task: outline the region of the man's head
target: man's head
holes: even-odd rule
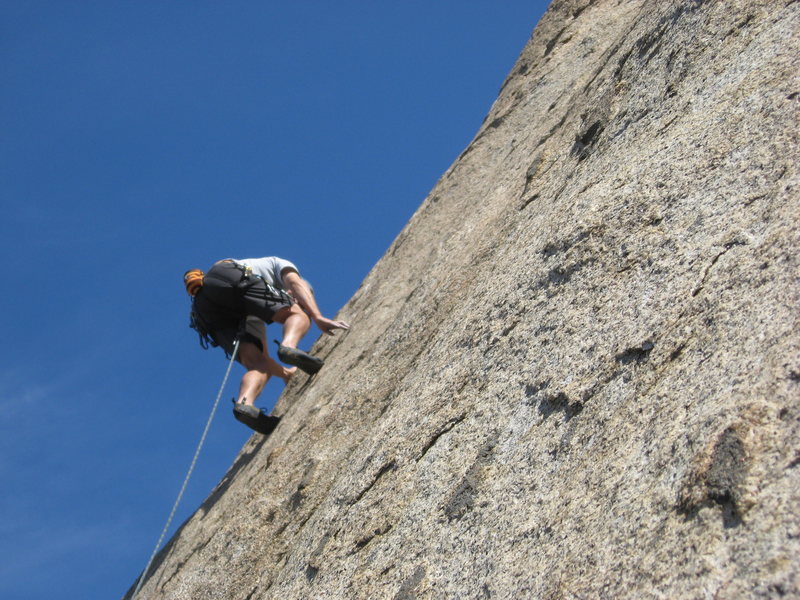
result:
[[[204,272],[199,269],[192,269],[185,272],[183,277],[186,290],[190,296],[194,297],[203,285],[204,277]]]

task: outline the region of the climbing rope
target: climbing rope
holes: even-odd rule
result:
[[[215,401],[204,430],[177,498],[174,504],[156,545],[131,597],[130,600],[135,600],[138,593],[145,580],[150,568],[168,530],[179,505],[193,471],[202,448],[229,376],[231,369],[239,348],[239,341],[237,337],[235,341],[233,351],[221,386]]]

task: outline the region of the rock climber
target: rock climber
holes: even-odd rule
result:
[[[239,338],[239,348],[235,359],[247,369],[241,381],[238,397],[234,400],[234,416],[252,427],[255,420],[272,420],[271,429],[277,424],[277,418],[264,415],[254,404],[270,377],[276,376],[288,383],[298,368],[313,376],[324,365],[323,360],[299,349],[297,345],[310,328],[312,320],[323,333],[333,336],[336,329],[350,329],[347,323],[326,318],[319,309],[310,284],[301,277],[296,266],[288,260],[272,256],[252,259],[225,259],[217,262],[205,273],[199,269],[191,269],[184,274],[184,283],[187,291],[192,298],[191,326],[198,331],[203,346],[220,346],[229,357],[233,354],[235,341]],[[265,323],[279,322],[283,327],[282,342],[278,342],[278,358],[293,367],[288,368],[275,361],[267,351]]]

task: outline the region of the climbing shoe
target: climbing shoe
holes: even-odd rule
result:
[[[278,347],[278,358],[284,363],[296,366],[305,372],[312,375],[318,372],[324,364],[323,360],[313,356],[301,350],[284,346],[276,340],[274,340]]]
[[[268,436],[277,426],[281,418],[265,414],[258,408],[254,406],[241,403],[237,403],[234,399],[233,414],[235,418],[255,431]]]

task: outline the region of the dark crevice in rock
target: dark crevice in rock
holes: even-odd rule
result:
[[[508,115],[511,114],[519,102],[517,99],[506,111],[505,113],[494,118],[479,132],[468,147],[459,157],[458,162],[469,152],[473,150],[476,144],[484,138],[488,134],[490,130],[496,129],[500,127]],[[484,122],[485,123],[490,115],[488,115]]]
[[[749,198],[742,203],[743,206],[748,207],[757,202],[766,198],[767,198],[767,194],[759,194]]]
[[[396,469],[396,464],[393,460],[382,466],[373,479],[356,497],[350,504],[353,505],[357,504],[376,483],[387,473],[395,469]]]
[[[742,517],[740,505],[741,487],[747,470],[745,449],[744,444],[736,428],[731,425],[717,439],[707,461],[701,462],[701,467],[689,476],[680,495],[677,510],[688,519],[693,519],[702,508],[716,507],[720,509],[724,527],[731,528],[739,526],[742,522]]]
[[[480,138],[483,134],[479,134],[473,141],[459,156],[451,170],[448,173],[452,175],[456,168],[458,168],[459,164],[464,158],[467,155],[474,150],[475,144]]]
[[[291,510],[295,510],[300,507],[302,503],[303,497],[301,488],[298,488],[291,497],[289,502]]]
[[[592,146],[594,145],[604,129],[604,124],[600,121],[595,121],[591,126],[582,133],[577,136],[575,142],[570,150],[570,154],[577,157],[579,162],[588,157]]]
[[[304,473],[295,491],[289,500],[290,509],[293,511],[300,507],[304,499],[303,490],[311,483],[317,464],[317,460],[311,460],[307,465]]]
[[[374,530],[368,535],[361,539],[356,542],[355,549],[350,553],[353,554],[358,552],[368,545],[369,543],[377,537],[379,537],[388,533],[392,530],[392,525],[388,524],[382,528],[378,528]]]
[[[742,522],[742,519],[734,499],[728,491],[720,494],[711,494],[710,498],[721,510],[723,521],[724,528],[731,528],[739,526]]]
[[[391,405],[392,399],[393,401],[393,396],[389,395],[381,401],[378,401],[379,410],[378,413],[377,418],[382,418]]]
[[[502,115],[502,116],[495,118],[492,122],[488,124],[487,129],[491,129],[500,127],[504,121],[505,119],[505,115]]]
[[[525,384],[525,393],[527,398],[535,398],[539,392],[545,390],[549,385],[549,381],[544,381],[544,382],[532,384],[530,383]],[[532,404],[536,400],[528,402],[528,404]]]
[[[540,152],[531,163],[526,172],[525,183],[519,198],[526,198],[522,203],[518,210],[522,210],[525,208],[533,201],[540,197],[539,191],[530,196],[531,183],[540,176],[540,168],[544,162],[544,154]],[[548,171],[552,167],[552,163],[549,163],[541,174],[542,175]]]
[[[666,27],[663,22],[657,29],[641,37],[634,45],[634,50],[637,54],[641,64],[641,66],[645,65],[657,54],[660,49],[662,39],[666,31]]]
[[[557,412],[563,412],[564,422],[568,422],[582,412],[587,402],[599,392],[600,385],[594,386],[583,393],[580,400],[571,400],[563,391],[549,394],[543,392],[550,386],[549,380],[537,383],[525,385],[526,404],[532,405],[538,403],[537,409],[546,421],[553,414]],[[603,382],[603,384],[608,383],[613,377]]]
[[[636,113],[634,116],[632,116],[624,119],[624,120],[620,126],[613,134],[610,138],[613,140],[625,133],[631,126],[637,124],[651,113],[651,108],[646,108]],[[664,129],[668,128],[669,123]],[[620,115],[621,119],[624,115]]]
[[[745,242],[739,240],[735,240],[725,244],[722,251],[721,251],[714,257],[709,265],[705,270],[699,286],[693,290],[691,295],[695,297],[703,290],[712,270],[724,254],[725,255],[732,247],[745,245]]]
[[[162,590],[172,581],[174,577],[180,573],[188,560],[182,560],[184,561],[179,561],[174,570],[163,582],[159,581],[159,586]]]
[[[575,262],[566,266],[560,266],[552,268],[548,273],[546,277],[534,284],[531,288],[537,291],[547,291],[548,297],[552,297],[555,293],[550,289],[560,287],[569,282],[574,275],[586,266],[594,263],[596,259],[590,258],[582,261]]]
[[[482,473],[486,464],[490,462],[499,438],[499,432],[495,432],[480,449],[472,465],[456,488],[443,508],[443,512],[450,522],[461,518],[473,509],[478,487],[482,479]]]
[[[296,393],[298,395],[302,395],[303,392],[312,385],[315,380],[315,376],[313,375],[309,377],[308,377],[298,389]]]
[[[297,524],[297,532],[301,531],[306,524],[314,515],[314,511],[318,505],[314,505],[309,507],[305,515],[301,518]]]
[[[563,412],[566,423],[567,422],[582,412],[584,406],[582,402],[578,401],[571,401],[569,397],[562,391],[554,395],[546,395],[540,400],[538,408],[539,413],[546,419],[556,412]]]
[[[433,447],[442,436],[452,430],[455,426],[463,421],[466,417],[466,413],[449,420],[441,429],[439,429],[424,447],[416,459],[418,461],[423,458],[428,451]]]
[[[546,244],[541,253],[545,259],[550,258],[559,254],[565,253],[574,247],[589,239],[593,235],[597,235],[602,233],[602,227],[595,227],[579,231],[576,235],[569,239],[558,242],[554,242]]]
[[[743,19],[735,25],[734,29],[730,30],[727,35],[731,35],[738,31],[747,27],[756,19],[755,15],[749,14]]]
[[[253,597],[258,588],[257,586],[255,587],[253,587],[249,593],[244,599],[245,600],[251,600]]]
[[[615,356],[616,362],[627,365],[634,363],[638,364],[646,361],[654,347],[653,341],[647,340],[639,346],[629,348]]]
[[[572,13],[572,17],[573,19],[577,19],[589,6],[589,4],[576,8]]]
[[[522,195],[526,195],[529,186],[532,180],[535,178],[536,174],[544,159],[542,152],[536,156],[526,171],[526,178],[525,189]]]
[[[520,206],[518,210],[522,211],[526,208],[533,202],[539,198],[539,194],[537,193],[532,196],[523,202],[521,206]]]
[[[309,582],[313,581],[316,577],[320,570],[319,559],[328,543],[332,537],[330,533],[326,533],[319,542],[314,550],[309,557],[305,573],[306,577]]]
[[[711,459],[711,465],[708,471],[707,480],[711,497],[722,498],[737,495],[739,485],[743,479],[745,454],[744,445],[735,428],[729,426],[715,444]]]
[[[787,469],[791,469],[797,467],[800,463],[800,452],[795,452],[795,456],[794,456],[793,460],[790,461],[787,466]]]
[[[519,323],[519,321],[515,321],[503,329],[500,334],[500,337],[505,337],[509,335],[516,327]]]
[[[670,354],[668,360],[671,362],[677,359],[683,352],[686,347],[686,343],[682,343],[677,347]]]
[[[573,265],[567,268],[559,267],[552,269],[548,274],[548,282],[553,285],[561,285],[569,281],[571,275],[579,269],[579,265]]]
[[[626,63],[632,54],[633,50],[631,50],[626,53],[618,60],[616,69],[615,70],[613,76],[614,79],[619,80],[621,79],[621,75]]]
[[[543,56],[545,57],[549,55],[558,42],[563,33],[566,31],[567,27],[564,27],[546,44],[545,49]]]

